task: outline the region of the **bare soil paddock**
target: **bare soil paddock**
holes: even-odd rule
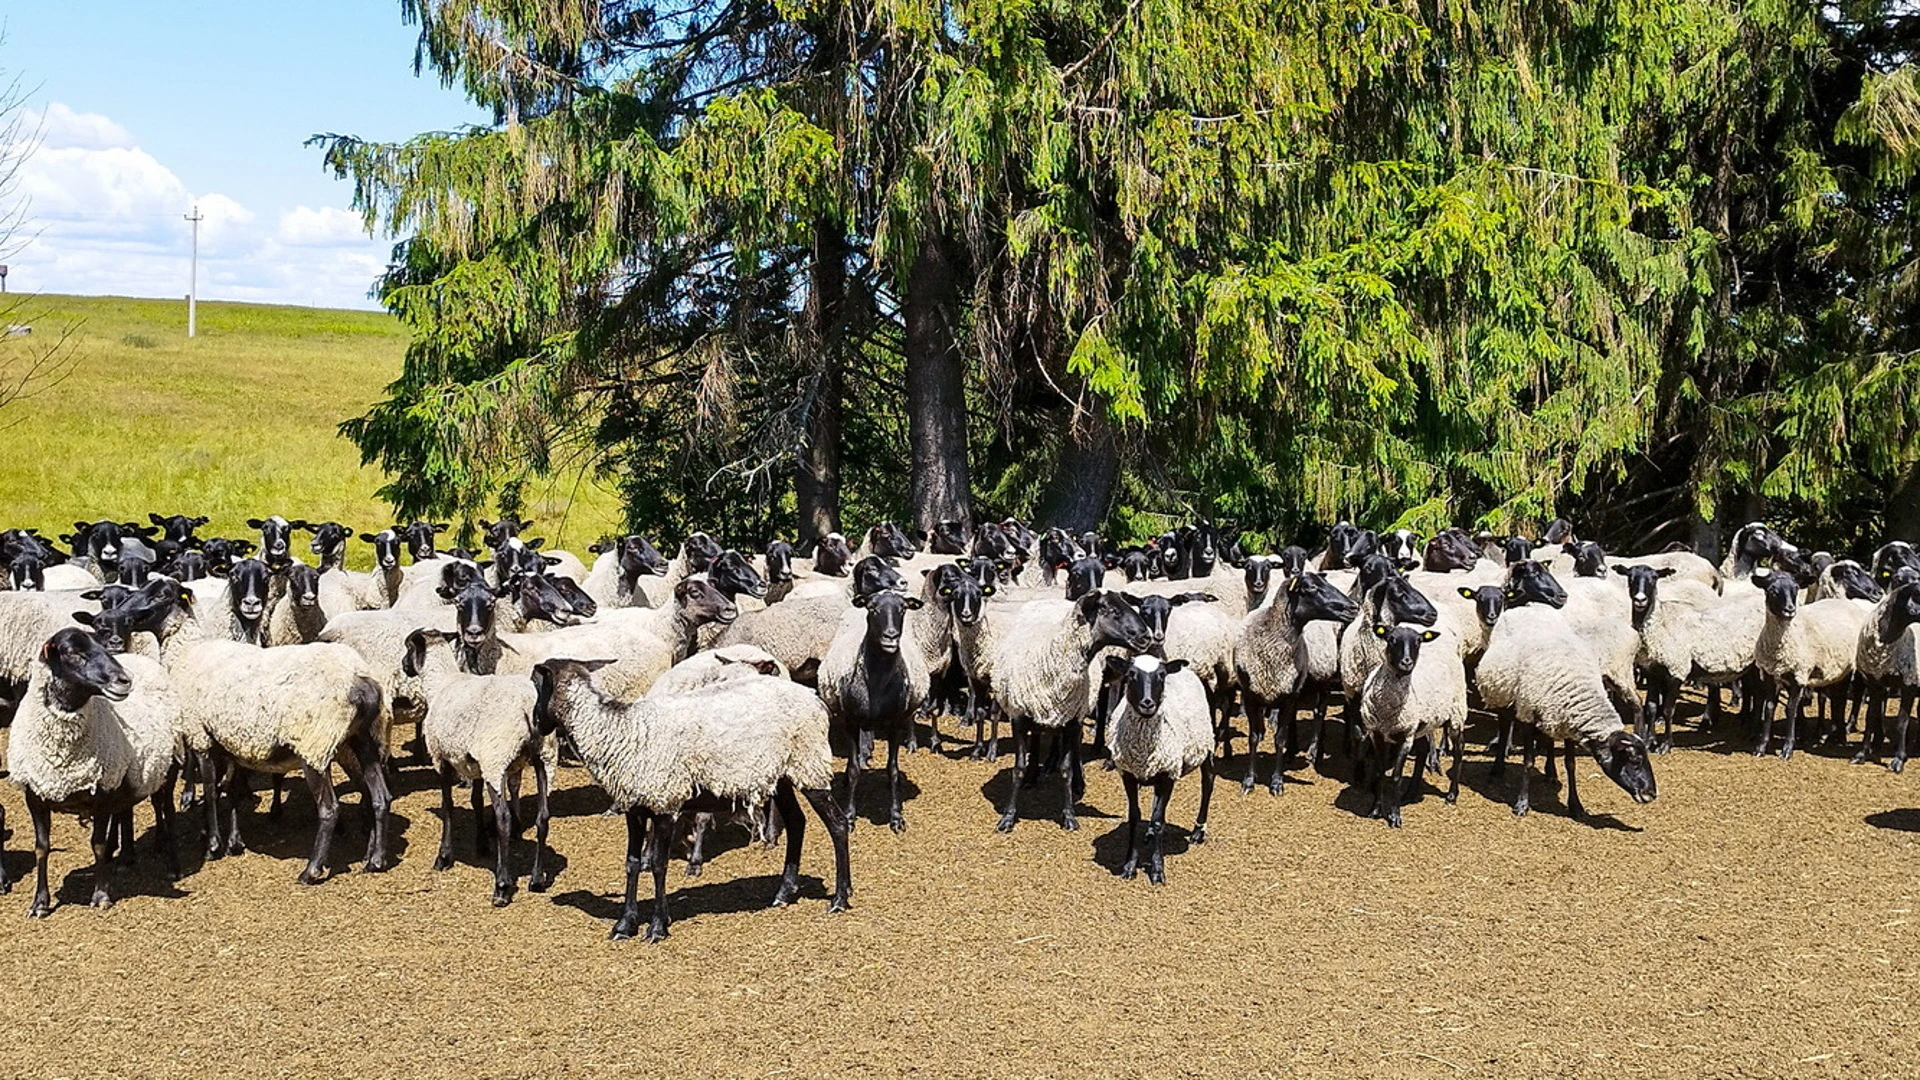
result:
[[[111,912],[88,910],[85,834],[71,819],[56,823],[56,912],[30,923],[20,886],[0,906],[0,1072],[10,1076],[930,1076],[1723,1077],[1920,1075],[1916,998],[1920,780],[1819,753],[1759,761],[1689,729],[1658,767],[1661,799],[1638,808],[1585,760],[1580,779],[1594,821],[1575,824],[1536,776],[1536,813],[1518,821],[1507,810],[1515,776],[1491,780],[1485,756],[1471,757],[1458,807],[1429,790],[1397,833],[1357,815],[1342,761],[1281,797],[1239,795],[1240,761],[1227,764],[1208,844],[1188,846],[1198,778],[1183,782],[1174,801],[1166,887],[1119,880],[1125,805],[1116,776],[1093,769],[1078,834],[1057,828],[1058,783],[1047,784],[1012,837],[992,831],[1008,767],[922,753],[907,760],[909,833],[886,831],[881,782],[865,785],[851,913],[824,913],[831,852],[817,823],[809,832],[802,904],[766,911],[780,858],[732,833],[699,880],[672,874],[673,937],[658,947],[604,940],[618,901],[625,832],[580,768],[562,770],[553,840],[563,865],[553,892],[489,908],[487,871],[471,861],[471,819],[458,813],[461,865],[432,874],[438,799],[421,768],[402,769],[396,811],[402,865],[384,876],[347,871],[316,889],[293,884],[314,818],[302,792],[279,822],[250,817],[250,853],[204,866],[190,853],[184,881],[167,886],[146,854]],[[17,790],[6,785],[7,867],[16,880],[31,871],[31,834]],[[336,859],[365,850],[354,796]],[[1476,751],[1490,732],[1484,721],[1469,732]]]

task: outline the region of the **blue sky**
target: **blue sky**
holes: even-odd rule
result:
[[[274,0],[270,3],[0,0],[6,40],[0,47],[0,69],[19,82],[41,143],[25,162],[5,203],[23,208],[28,225],[5,254],[13,291],[173,296],[185,293],[189,234],[183,216],[197,201],[208,218],[202,229],[202,297],[368,308],[367,290],[390,248],[390,239],[367,239],[347,210],[350,188],[322,170],[318,151],[301,146],[307,135],[331,131],[387,140],[487,119],[457,93],[411,73],[415,28],[402,24],[398,0]]]

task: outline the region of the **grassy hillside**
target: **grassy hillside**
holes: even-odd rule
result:
[[[225,303],[200,304],[197,339],[186,339],[183,301],[49,296],[30,299],[11,319],[34,325],[32,339],[0,339],[0,349],[42,346],[67,325],[78,364],[63,384],[0,410],[0,527],[39,526],[44,532],[69,531],[75,519],[144,519],[148,511],[203,513],[213,518],[208,534],[246,535],[245,518],[274,514],[344,522],[368,532],[390,523],[390,510],[373,495],[384,479],[378,468],[361,468],[356,447],[336,434],[336,424],[363,411],[399,372],[407,340],[404,328],[382,313]],[[537,533],[577,552],[620,521],[616,500],[592,484],[564,476],[528,499]],[[368,553],[356,542],[353,561],[363,564]]]

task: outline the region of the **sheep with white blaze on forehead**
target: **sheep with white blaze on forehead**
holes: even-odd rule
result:
[[[1418,623],[1389,624],[1379,621],[1366,630],[1349,629],[1370,635],[1383,645],[1380,660],[1368,674],[1358,697],[1361,726],[1367,736],[1374,794],[1372,817],[1383,818],[1391,828],[1401,827],[1401,810],[1410,787],[1401,774],[1417,742],[1447,735],[1453,747],[1453,765],[1445,800],[1451,805],[1457,801],[1463,760],[1465,722],[1468,710],[1464,666],[1458,648],[1444,641],[1432,648],[1423,647],[1439,641],[1443,632]],[[1427,763],[1426,753],[1415,754],[1411,785],[1418,787]],[[1388,790],[1390,762],[1392,787]]]
[[[827,827],[835,848],[836,880],[829,912],[847,909],[851,888],[846,820],[830,790],[833,761],[826,708],[813,693],[789,681],[773,678],[727,678],[683,693],[625,703],[609,698],[593,683],[592,672],[604,662],[551,659],[534,668],[535,720],[544,735],[564,726],[592,776],[627,818],[626,902],[610,936],[622,940],[639,932],[638,873],[649,858],[654,880],[654,905],[645,940],[658,942],[669,934],[664,877],[676,816],[684,811],[729,812],[775,804],[787,829],[786,861],[773,906],[789,904],[798,893],[798,867],[805,827],[796,793],[803,794]]]
[[[1105,681],[1120,683],[1123,691],[1109,716],[1106,749],[1119,772],[1128,798],[1128,856],[1121,870],[1122,878],[1135,878],[1139,856],[1138,829],[1140,819],[1138,790],[1142,781],[1152,785],[1154,797],[1146,833],[1148,856],[1147,877],[1152,884],[1164,884],[1163,834],[1166,810],[1177,780],[1198,768],[1201,776],[1201,798],[1190,840],[1197,844],[1206,842],[1208,816],[1214,784],[1214,729],[1205,687],[1183,659],[1163,660],[1148,653],[1128,658],[1110,655],[1105,661]]]
[[[1795,748],[1798,724],[1808,690],[1840,685],[1851,678],[1861,628],[1868,610],[1850,599],[1829,599],[1801,605],[1798,582],[1788,573],[1757,570],[1750,575],[1750,583],[1765,594],[1766,620],[1754,647],[1755,665],[1779,687],[1787,690],[1786,732],[1779,756],[1790,760]],[[1769,692],[1762,702],[1762,735],[1754,756],[1767,754],[1771,743],[1777,694]]]

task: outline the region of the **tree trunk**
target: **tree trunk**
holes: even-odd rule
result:
[[[1098,529],[1107,515],[1117,480],[1120,462],[1119,444],[1101,403],[1095,403],[1090,420],[1074,427],[1062,443],[1056,464],[1040,503],[1036,524],[1042,527],[1058,526],[1074,534]]]
[[[1920,462],[1909,467],[1899,482],[1895,484],[1889,495],[1885,512],[1887,539],[1920,543]]]
[[[812,405],[807,415],[806,444],[800,452],[794,481],[798,516],[798,540],[803,543],[840,530],[840,457],[846,338],[846,244],[838,224],[824,214],[816,221],[810,302],[810,317],[816,364]]]
[[[959,295],[949,249],[943,237],[923,239],[909,272],[905,302],[906,391],[911,459],[910,494],[914,528],[930,533],[940,520],[959,520],[970,532],[972,523],[969,481],[963,360],[958,343]]]

